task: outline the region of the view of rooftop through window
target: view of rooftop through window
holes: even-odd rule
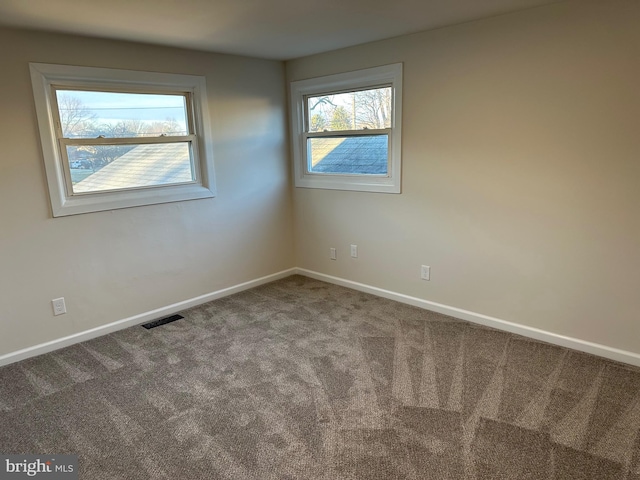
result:
[[[62,134],[64,138],[77,140],[102,138],[109,139],[167,137],[180,137],[188,135],[188,111],[185,94],[152,94],[62,89],[55,89]],[[188,182],[194,179],[190,150],[186,142],[177,150],[171,145],[142,145],[133,143],[97,145],[81,144],[67,145],[66,150],[74,192],[84,192]],[[97,172],[110,165],[112,166],[96,177]],[[149,175],[152,171],[157,174]]]
[[[308,132],[372,129],[386,129],[391,127],[392,97],[392,87],[385,87],[348,92],[307,97]]]
[[[313,173],[330,174],[383,175],[388,174],[388,135],[359,135],[355,136],[327,136],[307,139],[307,148],[308,170]]]

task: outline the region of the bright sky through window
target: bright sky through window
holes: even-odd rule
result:
[[[391,127],[392,100],[392,87],[383,87],[342,93],[313,96],[309,96],[306,102],[307,106],[308,132],[372,129],[383,129]]]
[[[63,133],[66,138],[88,138],[100,135],[111,137],[123,136],[125,130],[129,136],[157,136],[162,134],[170,136],[187,135],[187,112],[184,95],[123,93],[80,90],[69,90],[57,89],[56,94]]]

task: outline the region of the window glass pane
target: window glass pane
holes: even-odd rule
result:
[[[307,105],[308,131],[313,132],[370,129],[380,129],[391,128],[392,91],[391,87],[384,87],[337,94],[307,97]]]
[[[74,193],[85,193],[101,191],[191,182],[195,180],[190,144],[189,142],[175,143],[129,145],[67,146],[67,151]]]
[[[388,135],[353,135],[351,136],[321,137],[308,138],[307,147],[308,171],[312,173],[384,175],[388,174]]]
[[[187,135],[187,116],[186,99],[184,95],[153,94],[121,93],[78,90],[57,89],[56,95],[62,131],[65,138],[95,138],[101,135],[110,138],[161,136],[159,135],[176,136]]]

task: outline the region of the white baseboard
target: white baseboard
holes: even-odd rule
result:
[[[400,302],[451,316],[460,319],[546,342],[552,344],[573,349],[628,364],[640,366],[640,354],[614,348],[507,321],[470,311],[402,294],[361,283],[300,268],[293,268],[186,300],[62,338],[0,356],[0,366],[7,365],[28,358],[46,353],[126,328],[171,315],[178,312],[220,298],[265,284],[294,274],[298,274]]]
[[[400,302],[451,316],[460,319],[556,345],[580,351],[632,365],[640,366],[640,354],[622,350],[586,341],[507,321],[470,311],[402,294],[360,283],[300,268],[296,268],[296,273],[305,276]]]
[[[168,316],[180,311],[223,297],[262,285],[297,273],[297,268],[292,268],[246,282],[179,302],[111,323],[65,337],[0,356],[0,367],[28,358],[46,353],[126,328]]]

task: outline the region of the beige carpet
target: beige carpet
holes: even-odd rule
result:
[[[138,326],[0,369],[0,453],[74,453],[80,455],[81,479],[506,479],[599,479],[640,480],[640,369],[463,322],[369,295],[298,276],[292,277],[182,312],[186,318],[148,331]]]

